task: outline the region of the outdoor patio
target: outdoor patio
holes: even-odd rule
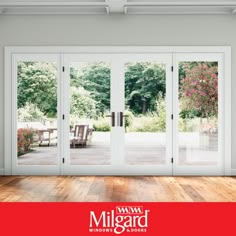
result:
[[[165,146],[165,133],[133,132],[125,133],[125,164],[136,165],[156,165],[165,164],[166,149]],[[195,165],[197,164],[212,165],[216,164],[217,156],[217,138],[210,140],[208,136],[201,137],[198,133],[189,133],[180,133],[180,139],[179,164]],[[75,148],[70,148],[70,165],[110,165],[110,132],[94,132],[91,143],[85,147]],[[35,146],[31,152],[18,157],[18,165],[56,165],[58,160],[57,149],[58,146],[55,143],[50,146]]]

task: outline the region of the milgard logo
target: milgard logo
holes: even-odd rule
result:
[[[142,206],[127,206],[123,207],[121,206],[117,206],[114,210],[108,211],[103,211],[97,215],[94,211],[90,211],[90,217],[89,232],[108,233],[113,232],[116,234],[121,234],[124,232],[147,232],[148,226],[148,215],[150,211],[151,210],[144,210]]]

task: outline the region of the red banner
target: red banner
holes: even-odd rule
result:
[[[141,236],[145,235],[152,236],[167,236],[172,235],[190,236],[197,235],[202,236],[235,235],[236,230],[235,225],[236,203],[129,203],[124,203],[0,203],[0,235],[13,236],[34,236],[38,235],[47,236],[61,235],[72,236],[102,236],[119,235],[126,236],[130,235]]]

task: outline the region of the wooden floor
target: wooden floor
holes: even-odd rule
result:
[[[12,176],[8,177],[0,177],[0,202],[33,202],[63,202],[96,201],[101,202],[105,201],[110,202],[145,201],[149,202],[158,201],[181,201],[190,202],[195,201],[199,202],[210,201],[236,201],[236,177],[140,177],[98,177],[60,176]]]

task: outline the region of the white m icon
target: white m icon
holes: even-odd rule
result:
[[[116,207],[116,214],[142,214],[143,212],[143,207],[137,206],[128,206],[124,207],[120,206],[122,207]]]

